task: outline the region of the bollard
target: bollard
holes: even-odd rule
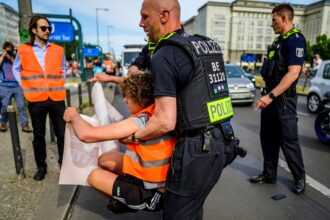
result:
[[[49,116],[49,123],[50,135],[51,143],[54,143],[55,141],[55,137],[54,130],[51,119]]]
[[[81,85],[79,82],[78,87],[78,93],[79,105],[78,109],[79,107],[79,112],[82,113],[82,92]]]
[[[71,107],[71,96],[70,89],[66,89],[66,95],[67,107]]]
[[[91,84],[92,82],[91,81],[87,81],[88,95],[89,102],[89,106],[92,106],[91,89]]]
[[[18,178],[21,179],[25,177],[24,170],[23,161],[20,144],[18,129],[15,109],[13,105],[9,105],[7,108],[8,117],[10,129],[11,137],[12,144],[14,157],[16,172]]]

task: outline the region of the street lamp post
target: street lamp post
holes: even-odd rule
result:
[[[107,8],[96,8],[96,21],[97,35],[97,44],[99,47],[99,33],[98,18],[98,11],[101,10],[105,11],[109,11],[109,9]]]
[[[109,54],[110,52],[110,38],[109,35],[110,37],[110,33],[109,29],[114,27],[112,25],[108,25],[107,28],[107,36],[108,50]]]

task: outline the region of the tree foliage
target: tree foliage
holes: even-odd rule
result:
[[[330,38],[326,37],[328,36],[324,34],[319,36],[316,39],[316,44],[315,44],[312,46],[312,50],[314,54],[318,53],[323,60],[327,60],[330,59]]]

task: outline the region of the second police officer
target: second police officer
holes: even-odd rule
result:
[[[282,149],[288,165],[294,180],[293,191],[298,194],[302,193],[305,189],[305,172],[301,150],[298,138],[297,118],[297,99],[296,86],[302,66],[304,62],[306,47],[305,38],[298,29],[294,28],[293,22],[294,12],[290,4],[283,3],[273,8],[272,15],[272,26],[275,33],[280,35],[273,43],[268,51],[267,57],[262,66],[261,73],[266,85],[262,98],[257,101],[255,107],[257,109],[261,109],[261,118],[260,137],[264,160],[262,174],[255,176],[249,180],[253,183],[276,183],[277,177],[277,171],[279,156],[279,150]]]

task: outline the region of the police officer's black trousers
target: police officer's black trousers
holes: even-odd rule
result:
[[[211,144],[212,149],[211,152],[202,152],[202,135],[191,136],[187,136],[179,138],[171,160],[171,166],[169,170],[166,185],[164,212],[164,220],[193,220],[202,219],[203,215],[203,204],[207,196],[220,177],[222,170],[229,158],[229,154],[231,157],[234,151],[232,146],[225,146],[222,137],[221,132],[219,128],[215,128]]]
[[[283,97],[279,96],[268,106],[261,111],[261,118],[260,137],[264,160],[264,174],[271,177],[276,178],[277,174],[278,161],[279,157],[279,149],[281,148],[285,157],[286,161],[294,179],[300,179],[305,176],[305,172],[301,150],[298,138],[298,133],[297,122],[298,120],[296,108],[297,104],[297,96],[291,97]]]
[[[64,113],[65,109],[65,105],[64,101],[54,101],[49,99],[45,101],[35,102],[28,102],[28,108],[30,113],[33,130],[33,134],[34,136],[33,141],[33,145],[35,160],[38,167],[42,167],[47,168],[46,159],[46,145],[45,138],[46,126],[46,122],[47,114],[49,113],[50,118],[52,122],[57,141],[59,158],[58,161],[61,166],[62,161],[64,146],[65,122],[63,118]]]

